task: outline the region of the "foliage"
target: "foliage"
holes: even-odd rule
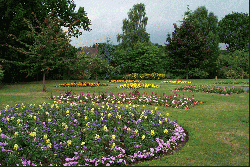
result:
[[[241,77],[242,77],[242,71],[243,73],[243,78],[247,77],[248,79],[249,61],[249,56],[248,52],[247,54],[243,51],[236,50],[236,51],[230,53],[225,55],[220,55],[217,61],[216,60],[217,65],[220,69],[220,71],[219,71],[223,77],[227,78],[231,78],[238,79]]]
[[[204,71],[203,73],[203,77],[208,76],[205,78],[209,77],[210,78],[214,78],[217,70],[215,60],[218,58],[220,50],[219,47],[219,37],[217,29],[218,17],[214,15],[213,11],[208,13],[208,11],[205,6],[202,6],[197,8],[194,12],[189,11],[189,7],[187,12],[185,12],[184,20],[179,22],[189,21],[198,31],[199,35],[205,37],[208,43],[209,49],[210,51],[204,60],[206,65],[201,66],[200,68]],[[206,75],[207,72],[210,75]],[[186,15],[187,17],[186,19],[185,17]]]
[[[36,16],[35,18],[39,26],[42,30],[42,32],[38,34],[34,31],[34,29],[30,23],[24,18],[24,20],[29,26],[29,28],[33,31],[27,33],[27,37],[31,36],[35,38],[35,41],[33,45],[28,45],[24,43],[17,39],[14,35],[10,34],[9,36],[13,36],[13,39],[16,38],[16,40],[23,44],[27,47],[29,48],[30,52],[25,51],[23,48],[14,48],[13,46],[5,44],[9,47],[11,47],[22,53],[27,55],[27,57],[24,61],[26,62],[22,63],[30,67],[21,71],[28,72],[28,76],[33,76],[39,72],[37,71],[43,71],[43,91],[46,91],[45,82],[45,75],[49,70],[53,69],[59,65],[65,63],[65,57],[57,57],[63,52],[67,52],[71,46],[67,38],[60,38],[66,34],[62,32],[62,31],[57,23],[59,22],[63,22],[64,21],[58,18],[51,19],[55,13],[54,9],[51,14],[45,19],[44,24],[45,24],[45,28],[41,26],[41,25],[36,18]],[[67,60],[68,62],[73,60],[71,59],[72,60]],[[31,14],[33,14],[35,17],[34,13]]]
[[[43,26],[44,19],[54,7],[56,9],[57,17],[61,18],[66,22],[60,23],[60,27],[63,26],[69,28],[70,34],[74,30],[76,26],[85,30],[90,30],[87,25],[90,25],[90,20],[86,16],[84,8],[80,7],[78,11],[74,13],[76,5],[71,1],[67,1],[49,0],[51,1],[31,0],[20,1],[10,0],[6,1],[4,0],[0,0],[0,8],[2,12],[0,13],[0,17],[3,20],[0,26],[0,36],[2,40],[0,42],[0,46],[5,48],[0,48],[0,58],[7,60],[2,64],[5,70],[4,82],[12,82],[24,80],[24,77],[28,74],[20,73],[20,70],[27,68],[27,66],[23,66],[18,63],[24,61],[22,60],[26,59],[26,55],[11,48],[5,46],[5,42],[17,48],[30,49],[19,42],[6,38],[10,34],[15,35],[19,40],[30,45],[34,44],[35,38],[33,37],[27,37],[26,34],[30,30],[26,23],[19,20],[25,18],[33,25],[36,32],[41,33],[41,29],[36,27],[37,23],[31,13],[35,11],[37,19]],[[81,35],[81,32],[74,31],[74,36]],[[72,22],[74,22],[73,27],[70,27]]]
[[[3,67],[4,66],[0,65],[0,84],[1,84],[4,76],[4,72]]]
[[[187,86],[183,86],[174,88],[174,91],[184,91],[184,90],[192,92],[198,92],[211,93],[215,93],[224,95],[228,95],[235,94],[243,93],[246,92],[242,89],[240,88],[231,87],[233,88],[227,87],[217,87],[214,85],[215,86],[203,85],[185,85]]]
[[[218,30],[219,34],[220,42],[223,43],[229,44],[229,47],[227,47],[227,50],[231,52],[233,52],[236,50],[249,50],[249,14],[245,13],[232,12],[232,14],[229,14],[227,15],[219,21],[218,26]]]
[[[129,80],[137,80],[135,79],[139,80],[137,79],[142,80],[158,80],[165,79],[166,77],[166,75],[165,74],[153,73],[150,74],[146,73],[134,73],[130,74],[127,74],[124,78],[124,79]]]
[[[201,68],[207,64],[207,60],[206,62],[207,57],[211,51],[209,48],[208,44],[207,39],[199,34],[199,30],[198,30],[189,22],[184,21],[180,28],[176,27],[171,40],[169,32],[168,35],[167,40],[168,44],[166,44],[165,49],[169,52],[168,56],[172,63],[171,67],[175,67],[178,74],[184,74],[188,77],[189,71],[194,69],[197,68]]]
[[[164,55],[160,50],[159,48],[153,45],[149,46],[144,42],[137,42],[134,47],[134,49],[124,50],[123,49],[119,50],[115,50],[115,58],[117,62],[117,64],[123,66],[122,70],[123,74],[134,73],[146,73],[155,72],[160,73],[164,73],[166,72],[162,69],[163,67],[163,61],[160,59],[164,59]]]
[[[148,17],[146,17],[145,6],[145,5],[141,3],[133,6],[133,7],[128,13],[128,19],[124,19],[123,21],[123,25],[122,29],[123,33],[117,35],[117,42],[120,42],[122,39],[122,42],[120,46],[122,49],[133,48],[134,44],[139,41],[142,42],[149,44],[149,35],[146,31],[146,27],[148,19]]]

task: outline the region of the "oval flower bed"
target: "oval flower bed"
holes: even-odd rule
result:
[[[6,109],[0,111],[0,118],[2,122],[0,126],[2,151],[0,165],[7,166],[35,166],[39,165],[46,166],[67,166],[104,165],[108,166],[113,165],[128,165],[144,159],[150,159],[174,149],[180,142],[184,140],[186,135],[182,127],[175,122],[170,120],[168,113],[166,116],[156,112],[156,109],[151,111],[140,109],[135,104],[131,107],[121,108],[109,103],[97,105],[93,103],[91,104],[78,104],[74,103],[68,104],[48,104],[44,103],[39,105],[31,105],[25,106],[22,104],[17,104],[13,107],[6,106]]]
[[[176,80],[178,81],[174,80],[175,81],[170,80],[172,81],[162,81],[165,83],[192,83],[192,81],[186,81]]]
[[[133,89],[144,88],[159,88],[159,85],[154,84],[140,83],[125,83],[127,84],[120,85],[116,88],[120,88]]]
[[[84,87],[91,86],[89,87],[103,86],[107,86],[107,84],[105,83],[99,83],[101,82],[96,83],[82,82],[77,82],[79,83],[74,82],[73,83],[59,84],[60,85],[55,87]]]
[[[236,81],[218,81],[213,84],[248,84],[249,86],[249,81],[240,81],[242,82]]]
[[[196,106],[198,104],[203,103],[205,102],[194,100],[194,98],[185,98],[183,93],[183,95],[182,99],[180,94],[178,98],[178,95],[176,93],[173,95],[168,96],[163,93],[163,96],[157,95],[157,93],[153,93],[153,91],[149,96],[145,91],[142,95],[139,91],[136,91],[128,93],[118,93],[116,97],[112,92],[109,94],[100,93],[96,96],[95,91],[91,94],[88,91],[86,95],[81,94],[79,95],[75,94],[70,96],[71,92],[65,92],[65,94],[60,97],[58,95],[57,97],[53,96],[54,102],[63,103],[70,103],[75,102],[86,103],[97,102],[95,103],[108,102],[118,104],[132,104],[149,105],[153,105],[169,107],[184,109],[189,109],[192,107]],[[194,95],[191,96],[194,97]]]
[[[216,85],[213,86],[209,85],[211,86],[205,85],[186,85],[181,87],[177,87],[172,91],[184,91],[186,90],[192,92],[200,92],[211,93],[215,93],[223,95],[227,95],[243,93],[246,92],[242,89],[238,88],[219,87],[214,86]]]
[[[110,81],[106,81],[109,82],[142,82],[138,80],[108,80]]]

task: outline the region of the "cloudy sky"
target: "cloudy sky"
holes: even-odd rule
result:
[[[146,26],[146,30],[150,35],[150,41],[165,46],[167,35],[169,32],[171,35],[174,30],[173,23],[177,23],[177,26],[180,26],[179,20],[183,20],[184,12],[187,11],[187,5],[189,5],[189,9],[192,11],[196,10],[198,6],[205,6],[208,12],[213,12],[218,18],[220,20],[228,14],[234,12],[245,13],[249,13],[249,0],[88,0],[74,0],[76,6],[75,11],[78,11],[79,7],[83,7],[86,12],[88,17],[91,21],[92,25],[88,26],[93,30],[89,31],[79,30],[84,34],[77,38],[71,37],[71,44],[76,47],[91,46],[95,43],[107,42],[107,37],[111,38],[111,43],[115,45],[118,44],[116,36],[122,33],[123,19],[128,19],[128,13],[130,9],[132,9],[134,4],[141,3],[145,4],[146,14],[148,21]],[[223,49],[225,48],[224,44],[219,46]],[[67,30],[64,27],[63,30]]]

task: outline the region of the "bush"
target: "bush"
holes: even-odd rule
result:
[[[3,69],[2,65],[0,65],[0,84],[2,84],[2,81],[4,77],[4,73],[3,75],[4,71],[5,70],[1,70]]]
[[[123,68],[123,74],[134,73],[145,73],[158,72],[165,73],[164,69],[163,68],[163,63],[162,58],[164,55],[157,46],[152,45],[150,46],[143,42],[136,42],[133,49],[126,49],[128,50],[120,49],[115,51],[115,58],[117,61],[117,65],[124,65]]]

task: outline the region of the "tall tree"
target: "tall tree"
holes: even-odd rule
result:
[[[14,35],[10,34],[9,37],[15,38],[16,40],[23,44],[27,47],[29,51],[22,48],[16,48],[7,44],[5,45],[16,50],[26,55],[26,59],[22,60],[25,62],[17,62],[28,67],[22,71],[28,72],[28,76],[33,76],[39,71],[43,71],[43,91],[46,91],[45,82],[45,74],[49,72],[49,70],[53,69],[61,64],[72,61],[77,57],[75,56],[71,59],[66,60],[66,57],[58,57],[62,52],[66,52],[73,47],[69,44],[70,40],[67,38],[63,38],[66,34],[61,31],[58,23],[64,22],[61,18],[54,17],[56,13],[55,10],[52,10],[52,13],[48,15],[44,22],[44,28],[36,18],[34,13],[32,13],[39,26],[35,27],[43,29],[41,33],[37,33],[32,25],[24,17],[23,19],[28,25],[32,32],[28,32],[27,35],[29,37],[31,36],[35,38],[35,41],[33,45],[29,45],[24,43],[17,39]],[[73,22],[71,26],[74,24]]]
[[[245,50],[249,49],[249,14],[245,13],[241,13],[235,12],[237,13],[232,12],[232,14],[229,14],[227,15],[219,21],[218,28],[220,42],[223,43],[229,44],[229,48],[228,46],[227,49],[229,52],[233,52],[236,50]]]
[[[210,52],[211,50],[209,57],[208,55],[206,61],[205,59],[207,65],[202,67],[204,68],[202,69],[209,73],[209,78],[214,78],[217,72],[216,64],[215,62],[219,56],[220,52],[219,45],[219,37],[217,29],[218,21],[218,17],[214,15],[213,11],[208,13],[208,11],[205,6],[200,6],[202,7],[199,7],[193,12],[188,9],[189,10],[183,14],[185,15],[183,19],[185,21],[186,21],[190,22],[198,31],[199,29],[199,34],[207,39],[209,46]],[[179,21],[182,22],[184,21]]]
[[[78,34],[81,35],[81,32],[75,31],[76,27],[84,29],[90,31],[88,27],[90,25],[90,21],[87,17],[83,7],[80,7],[77,13],[74,12],[76,5],[70,0],[61,1],[57,0],[45,0],[47,1],[39,0],[0,0],[0,17],[2,20],[0,26],[0,37],[1,39],[0,43],[0,47],[4,45],[0,50],[0,58],[5,59],[11,61],[21,61],[25,59],[25,55],[11,48],[5,46],[5,42],[17,48],[23,48],[28,49],[25,45],[7,38],[8,35],[11,34],[15,35],[21,41],[30,45],[32,45],[35,41],[34,37],[27,38],[26,35],[29,30],[28,25],[21,21],[23,17],[32,23],[35,27],[37,24],[34,18],[31,14],[32,12],[36,12],[36,15],[39,22],[43,24],[45,18],[51,10],[51,9],[55,8],[57,13],[56,17],[62,18],[65,22],[60,24],[60,26],[68,27],[70,32],[74,30],[74,36],[78,38]],[[5,74],[7,74],[5,79],[10,78],[11,75],[14,79],[21,75],[20,72],[21,68],[18,64],[14,65],[12,62],[3,64],[5,70]],[[41,31],[38,27],[34,29],[39,33],[41,33]],[[70,23],[75,22],[74,26],[70,27]],[[18,76],[14,76],[14,74],[18,74]]]
[[[123,33],[117,35],[117,42],[120,42],[122,39],[121,46],[123,49],[128,48],[133,48],[134,44],[139,41],[149,43],[150,38],[148,33],[146,31],[146,27],[148,19],[148,17],[146,17],[145,6],[145,5],[141,3],[133,6],[133,7],[128,13],[128,19],[124,19],[123,21],[123,25],[122,29]]]
[[[169,33],[166,41],[167,43],[165,47],[167,52],[168,52],[168,57],[172,60],[171,63],[171,67],[175,67],[176,71],[171,71],[174,72],[179,73],[179,75],[185,75],[188,80],[188,76],[195,77],[200,77],[208,75],[208,73],[203,70],[201,70],[202,66],[206,65],[208,63],[204,60],[206,60],[208,55],[209,55],[210,51],[207,39],[199,33],[199,30],[192,25],[193,24],[187,21],[184,21],[180,28],[176,27],[174,33],[172,33],[172,40]]]

